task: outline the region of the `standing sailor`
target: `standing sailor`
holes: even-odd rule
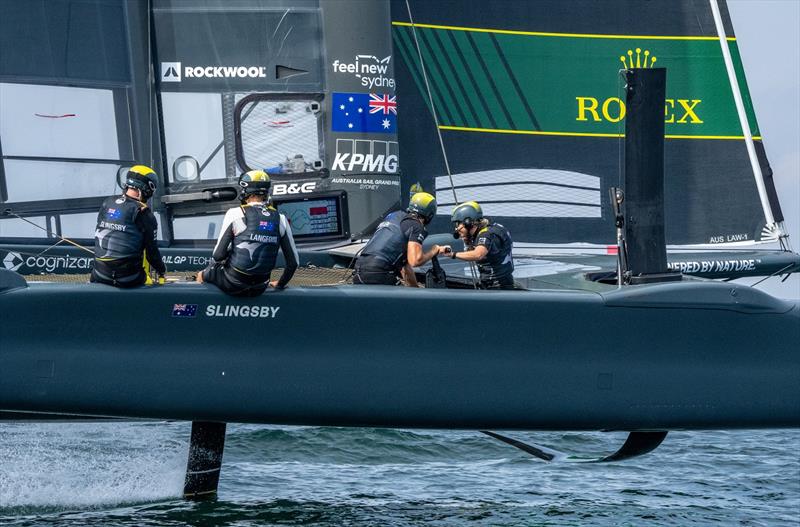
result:
[[[146,203],[152,196],[157,188],[158,179],[156,174],[151,168],[141,165],[135,165],[127,172],[125,193],[121,196],[111,196],[104,201],[98,215],[95,237],[95,259],[90,281],[112,285],[123,288],[140,286],[146,282],[148,275],[144,268],[144,259],[145,254],[149,265],[158,275],[157,283],[162,283],[166,269],[157,245],[157,220]]]
[[[480,283],[482,289],[514,289],[513,272],[514,268],[512,256],[513,243],[509,231],[500,224],[491,222],[483,216],[482,208],[476,201],[468,201],[457,206],[454,210],[451,218],[454,230],[454,237],[460,237],[469,250],[458,252],[448,250],[444,251],[452,258],[477,263],[480,276]]]
[[[354,283],[359,284],[386,285],[396,285],[398,276],[402,275],[406,285],[413,287],[419,286],[412,267],[423,265],[445,250],[435,244],[428,252],[424,252],[422,244],[428,234],[425,227],[434,217],[437,209],[436,200],[430,193],[418,192],[412,196],[406,212],[396,211],[389,214],[379,225],[371,239],[364,248],[356,263],[354,275]]]
[[[212,283],[228,294],[235,296],[257,296],[262,294],[269,285],[278,289],[285,288],[298,266],[299,259],[289,224],[285,216],[267,203],[270,185],[270,177],[263,170],[252,170],[241,175],[239,181],[241,192],[242,204],[227,211],[223,221],[220,235],[213,252],[213,263],[198,275],[198,282]],[[283,253],[286,265],[279,280],[268,282],[276,261],[279,247]]]

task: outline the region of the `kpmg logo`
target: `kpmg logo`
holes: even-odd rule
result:
[[[161,82],[181,82],[181,62],[161,62]]]
[[[336,148],[336,154],[331,169],[349,172],[381,172],[393,174],[398,172],[398,142],[392,141],[337,139]]]
[[[19,253],[13,252],[8,252],[3,260],[3,264],[5,268],[11,271],[17,271],[21,267],[24,262],[24,260]]]
[[[623,120],[626,114],[625,101],[617,97],[600,98],[589,96],[576,96],[577,114],[576,121],[617,123]],[[699,114],[698,106],[702,103],[702,99],[685,99],[665,98],[665,124],[684,124],[695,125],[704,123]],[[650,50],[635,49],[635,55],[633,49],[627,50],[627,54],[618,56],[624,69],[643,68],[653,68],[657,60],[656,56],[651,54]]]

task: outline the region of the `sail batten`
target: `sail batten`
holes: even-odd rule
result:
[[[500,34],[533,36],[550,37],[579,38],[627,39],[677,40],[717,41],[717,37],[711,36],[660,35],[645,35],[601,34],[561,33],[529,31],[509,30],[493,28],[463,27],[418,23],[412,23],[397,21],[392,21],[392,26],[403,27],[411,27],[457,31]],[[726,40],[733,42],[737,40],[735,37],[726,37]]]

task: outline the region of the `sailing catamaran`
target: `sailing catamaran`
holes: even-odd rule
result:
[[[92,5],[63,1],[48,7],[14,0],[3,4],[4,61],[0,67],[0,258],[5,268],[24,274],[85,274],[92,264],[91,254],[61,241],[61,236],[89,246],[101,200],[116,191],[116,175],[137,162],[154,166],[164,181],[151,206],[160,216],[161,238],[169,269],[195,271],[206,265],[225,210],[236,200],[236,176],[249,168],[268,168],[274,180],[273,198],[292,219],[307,260],[316,265],[346,265],[386,212],[401,207],[414,183],[438,195],[444,221],[453,202],[476,199],[514,234],[517,257],[560,254],[565,258],[526,259],[518,266],[520,279],[581,267],[612,267],[614,242],[605,190],[620,183],[620,128],[625,123],[618,69],[654,63],[670,70],[665,116],[667,139],[666,219],[670,266],[685,273],[714,278],[787,274],[800,267],[797,256],[789,250],[782,214],[752,106],[726,6],[721,3],[719,33],[710,6],[701,2],[616,2],[611,5],[503,2],[491,7],[479,2],[430,3],[422,2],[328,3],[315,0],[222,3],[119,0]],[[28,46],[27,31],[44,31],[50,39]],[[30,185],[30,173],[43,174],[43,184]],[[740,87],[742,105],[737,106],[731,86]],[[446,231],[450,227],[442,220],[432,230]],[[420,18],[412,29],[409,12]]]
[[[5,1],[0,22],[4,41],[19,46],[30,27],[46,27],[50,41],[0,63],[0,133],[5,269],[0,269],[0,362],[0,412],[193,420],[187,494],[215,491],[227,422],[488,429],[629,430],[630,440],[606,462],[652,451],[671,429],[800,426],[800,355],[786,343],[800,327],[800,306],[738,284],[682,279],[675,269],[720,278],[796,272],[799,256],[790,251],[724,3],[666,2],[597,4],[593,2],[377,2],[308,0],[223,2],[111,1],[93,4],[64,0],[46,11],[38,4]],[[520,248],[539,257],[519,260],[517,280],[528,290],[509,292],[352,286],[298,287],[252,299],[228,298],[211,286],[186,283],[121,292],[102,285],[29,283],[19,273],[86,271],[90,257],[73,247],[45,245],[31,221],[48,231],[48,243],[91,233],[100,202],[134,160],[160,168],[166,190],[155,201],[171,269],[198,269],[206,263],[222,212],[235,202],[234,179],[240,170],[264,166],[274,175],[273,201],[291,219],[306,258],[316,265],[346,265],[386,211],[399,207],[412,184],[435,191],[444,216],[453,202],[477,198],[491,216],[509,226]],[[465,320],[504,320],[502,332],[473,331],[469,345],[441,345],[459,340]],[[398,319],[413,311],[421,338],[411,349],[404,341]],[[667,258],[663,242],[690,250],[712,247],[724,251]],[[609,187],[622,187],[627,198],[620,214],[604,198]],[[470,285],[469,269],[450,264],[448,285]],[[546,460],[558,457],[550,451],[493,434]],[[30,185],[30,173],[49,175],[47,183]],[[756,248],[769,240],[785,245],[771,252]],[[264,346],[252,346],[252,332],[264,335]],[[603,254],[612,246],[630,260]],[[135,338],[122,338],[123,328],[135,328]],[[348,327],[346,342],[330,341]],[[747,243],[747,257],[733,249]]]

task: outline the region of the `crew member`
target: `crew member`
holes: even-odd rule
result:
[[[454,230],[454,237],[462,239],[468,250],[459,252],[453,251],[448,247],[444,252],[452,258],[477,263],[480,276],[480,284],[483,289],[514,289],[513,272],[514,268],[512,256],[513,243],[509,231],[500,224],[491,222],[484,217],[480,205],[474,201],[468,201],[457,206],[454,210],[451,218]]]
[[[108,284],[123,288],[141,286],[147,281],[148,275],[144,266],[144,255],[149,266],[157,275],[156,283],[162,283],[166,268],[162,260],[157,243],[157,221],[153,213],[146,204],[157,189],[158,178],[155,172],[147,166],[135,165],[127,173],[124,193],[120,196],[111,196],[104,201],[98,215],[95,237],[95,259],[90,281]]]
[[[428,234],[425,226],[434,218],[437,207],[435,198],[430,193],[420,192],[413,195],[406,212],[396,211],[389,214],[380,224],[372,237],[363,250],[355,265],[354,284],[396,285],[398,277],[402,276],[406,286],[418,287],[413,268],[424,264],[445,250],[436,245],[424,253],[422,244]]]
[[[241,175],[239,180],[242,204],[227,211],[223,221],[221,232],[213,252],[213,263],[198,275],[198,282],[212,283],[228,294],[235,296],[259,296],[269,286],[279,289],[285,288],[297,269],[299,259],[289,223],[284,215],[268,204],[270,177],[263,170],[252,170]],[[269,283],[270,274],[275,265],[279,248],[283,253],[286,264],[281,277]]]

